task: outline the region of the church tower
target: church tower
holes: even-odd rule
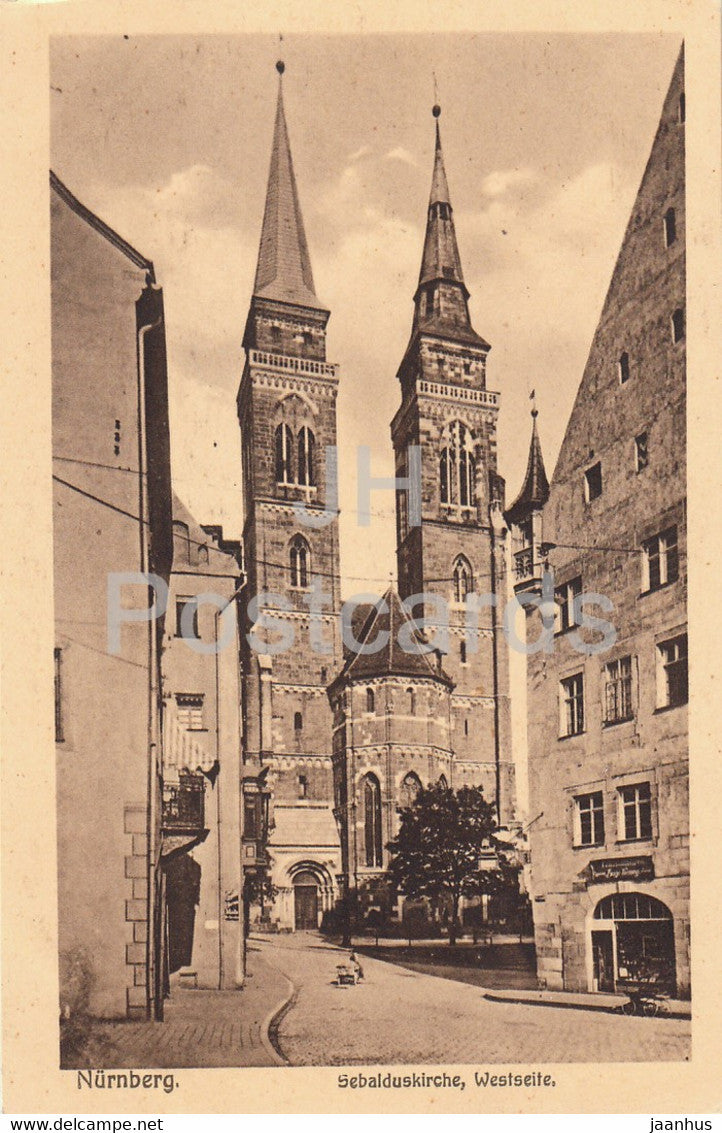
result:
[[[261,918],[281,927],[317,928],[324,910],[333,906],[340,867],[338,834],[333,814],[333,783],[331,757],[332,720],[325,687],[343,664],[338,632],[339,562],[335,468],[327,468],[327,449],[336,447],[337,366],[326,361],[326,330],[329,314],[316,295],[287,131],[282,92],[283,63],[278,62],[279,88],[269,177],[255,281],[243,342],[246,358],[237,401],[242,443],[245,553],[248,582],[244,592],[243,712],[244,716],[244,866],[264,865],[263,839],[268,829],[267,853],[271,879],[277,890],[272,909],[265,908]],[[264,819],[264,806],[254,792],[260,785],[270,797],[270,815]],[[324,593],[312,615],[312,592],[316,586]],[[254,645],[246,641],[255,625]]]
[[[486,362],[490,346],[472,327],[443,156],[439,126],[440,107],[433,107],[436,129],[434,165],[421,267],[416,293],[411,337],[398,372],[403,401],[391,425],[397,478],[406,478],[415,464],[409,446],[419,446],[421,469],[420,517],[412,515],[413,490],[397,490],[397,551],[399,592],[402,598],[421,593],[436,596],[423,606],[428,625],[435,617],[436,597],[448,604],[449,648],[443,664],[455,686],[452,697],[454,765],[454,785],[481,785],[487,798],[496,800],[501,821],[507,824],[514,814],[514,774],[511,756],[508,659],[501,629],[506,593],[506,534],[503,517],[504,483],[497,473],[496,425],[500,396],[486,387]],[[498,596],[498,610],[487,604],[473,612],[467,597],[473,593]]]

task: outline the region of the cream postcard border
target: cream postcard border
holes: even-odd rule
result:
[[[1,648],[3,1105],[10,1113],[251,1113],[356,1112],[687,1113],[716,1112],[722,1107],[719,1068],[721,1050],[720,891],[717,848],[721,787],[716,694],[722,674],[718,663],[716,565],[722,561],[719,503],[722,476],[720,370],[721,350],[720,6],[710,0],[555,0],[440,0],[432,5],[406,0],[357,2],[219,0],[215,3],[83,0],[37,3],[0,0],[0,152],[3,156],[0,238],[3,382]],[[50,410],[48,152],[49,148],[48,39],[54,34],[171,33],[367,33],[572,31],[673,33],[686,42],[687,148],[688,381],[691,700],[693,1051],[690,1062],[643,1064],[566,1064],[545,1067],[557,1081],[554,1089],[455,1092],[418,1090],[350,1091],[337,1088],[338,1068],[181,1070],[174,1093],[132,1091],[78,1092],[76,1072],[58,1069],[55,816],[52,681],[53,633]],[[474,1066],[458,1067],[469,1078]]]

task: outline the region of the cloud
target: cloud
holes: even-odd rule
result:
[[[197,164],[173,173],[165,185],[156,190],[154,199],[156,207],[167,216],[182,217],[186,223],[201,225],[214,229],[225,228],[236,223],[242,214],[243,200],[239,186],[234,184],[206,165]]]
[[[384,160],[389,161],[399,161],[414,168],[418,168],[418,162],[412,153],[403,147],[397,146],[387,152],[384,156]]]
[[[613,164],[595,163],[561,184],[549,182],[531,170],[496,171],[477,200],[481,207],[454,214],[475,329],[492,343],[488,385],[504,391],[499,438],[500,472],[509,477],[510,498],[518,488],[528,446],[526,386],[536,386],[541,412],[540,422],[549,472],[569,413],[636,188]],[[158,191],[140,187],[97,187],[80,198],[154,261],[166,300],[174,473],[180,492],[200,521],[222,522],[237,535],[240,521],[240,441],[234,401],[243,362],[240,341],[252,285],[258,242],[256,223],[232,203],[234,187],[203,164],[176,171]],[[372,496],[372,527],[357,529],[356,454],[358,444],[371,446],[373,476],[394,475],[388,424],[401,402],[396,373],[408,340],[423,240],[424,210],[415,206],[405,174],[415,183],[418,179],[404,158],[395,157],[394,176],[389,178],[389,157],[362,146],[304,207],[319,298],[332,310],[328,341],[329,360],[341,362],[338,422],[341,451],[342,562],[349,575],[383,576],[393,560],[394,524],[381,516],[393,509],[393,495],[378,490]],[[512,191],[533,184],[534,193]]]
[[[509,476],[510,499],[518,489],[528,446],[528,431],[518,425],[528,419],[527,388],[536,387],[548,472],[552,469],[583,370],[636,191],[636,182],[612,163],[596,163],[585,167],[563,184],[539,183],[540,194],[533,197],[495,196],[483,209],[457,214],[457,230],[476,329],[493,344],[489,365],[489,387],[503,390],[503,410],[499,422],[499,450],[502,474]]]
[[[486,196],[495,197],[503,195],[511,187],[537,181],[539,176],[533,169],[527,167],[523,168],[493,171],[485,177],[481,183],[481,190]]]
[[[373,150],[369,145],[362,145],[362,146],[348,155],[346,160],[351,164],[355,163],[372,154]]]

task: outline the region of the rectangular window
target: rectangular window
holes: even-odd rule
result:
[[[671,324],[672,338],[675,345],[685,338],[685,315],[683,309],[676,309],[672,315]]]
[[[663,223],[665,247],[669,248],[671,244],[675,242],[676,238],[676,220],[674,208],[669,208],[666,212],[663,219]]]
[[[244,816],[243,837],[250,839],[259,838],[258,808],[256,796],[254,796],[244,798]]]
[[[683,634],[658,644],[658,707],[672,707],[688,703],[688,652],[687,635]]]
[[[199,638],[198,625],[198,605],[196,597],[177,597],[176,602],[176,636],[181,637],[192,637]],[[183,627],[183,614],[186,607],[190,607],[190,612],[186,616],[186,629],[184,634]]]
[[[603,845],[605,840],[603,801],[603,795],[601,791],[590,793],[575,797],[575,844],[579,846],[588,846]]]
[[[607,664],[605,668],[606,681],[605,686],[605,724],[612,724],[631,719],[633,715],[632,704],[632,671],[631,656],[626,656]]]
[[[598,462],[585,472],[585,498],[588,503],[602,495],[602,472],[601,463]]]
[[[583,685],[583,674],[580,673],[561,681],[560,698],[560,736],[572,736],[584,732],[584,708]]]
[[[577,608],[578,604],[576,601],[582,593],[582,578],[578,576],[563,584],[555,589],[555,600],[556,604],[555,619],[555,633],[561,633],[579,624],[579,616],[581,612]]]
[[[627,841],[647,839],[652,838],[651,799],[651,787],[649,781],[620,788],[619,791],[621,840]]]
[[[189,730],[204,730],[203,710],[204,700],[203,694],[177,694],[176,699],[178,725],[182,728]]]
[[[62,648],[54,648],[54,687],[55,709],[55,742],[60,743],[64,742],[63,718],[63,709],[62,668]]]
[[[679,569],[677,535],[677,527],[671,527],[643,543],[643,592],[656,590],[678,579],[679,575]]]
[[[648,466],[648,435],[646,430],[635,437],[635,468],[636,472],[640,472]]]

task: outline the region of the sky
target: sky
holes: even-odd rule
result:
[[[153,262],[165,297],[170,393],[174,488],[201,523],[222,523],[229,536],[239,536],[242,524],[240,434],[234,404],[243,365],[241,340],[253,282],[268,171],[278,79],[274,62],[283,57],[286,117],[318,297],[329,308],[328,359],[341,364],[338,409],[342,565],[346,593],[384,590],[394,566],[393,494],[375,492],[371,527],[357,525],[357,446],[371,446],[373,475],[393,475],[389,423],[401,400],[396,375],[410,332],[432,170],[434,133],[431,105],[438,100],[446,168],[474,327],[491,344],[486,385],[501,392],[497,456],[510,504],[520,487],[529,446],[529,390],[536,389],[541,441],[549,474],[553,468],[681,43],[671,35],[441,34],[430,36],[289,36],[185,36],[58,38],[51,42],[52,168],[76,196]]]

